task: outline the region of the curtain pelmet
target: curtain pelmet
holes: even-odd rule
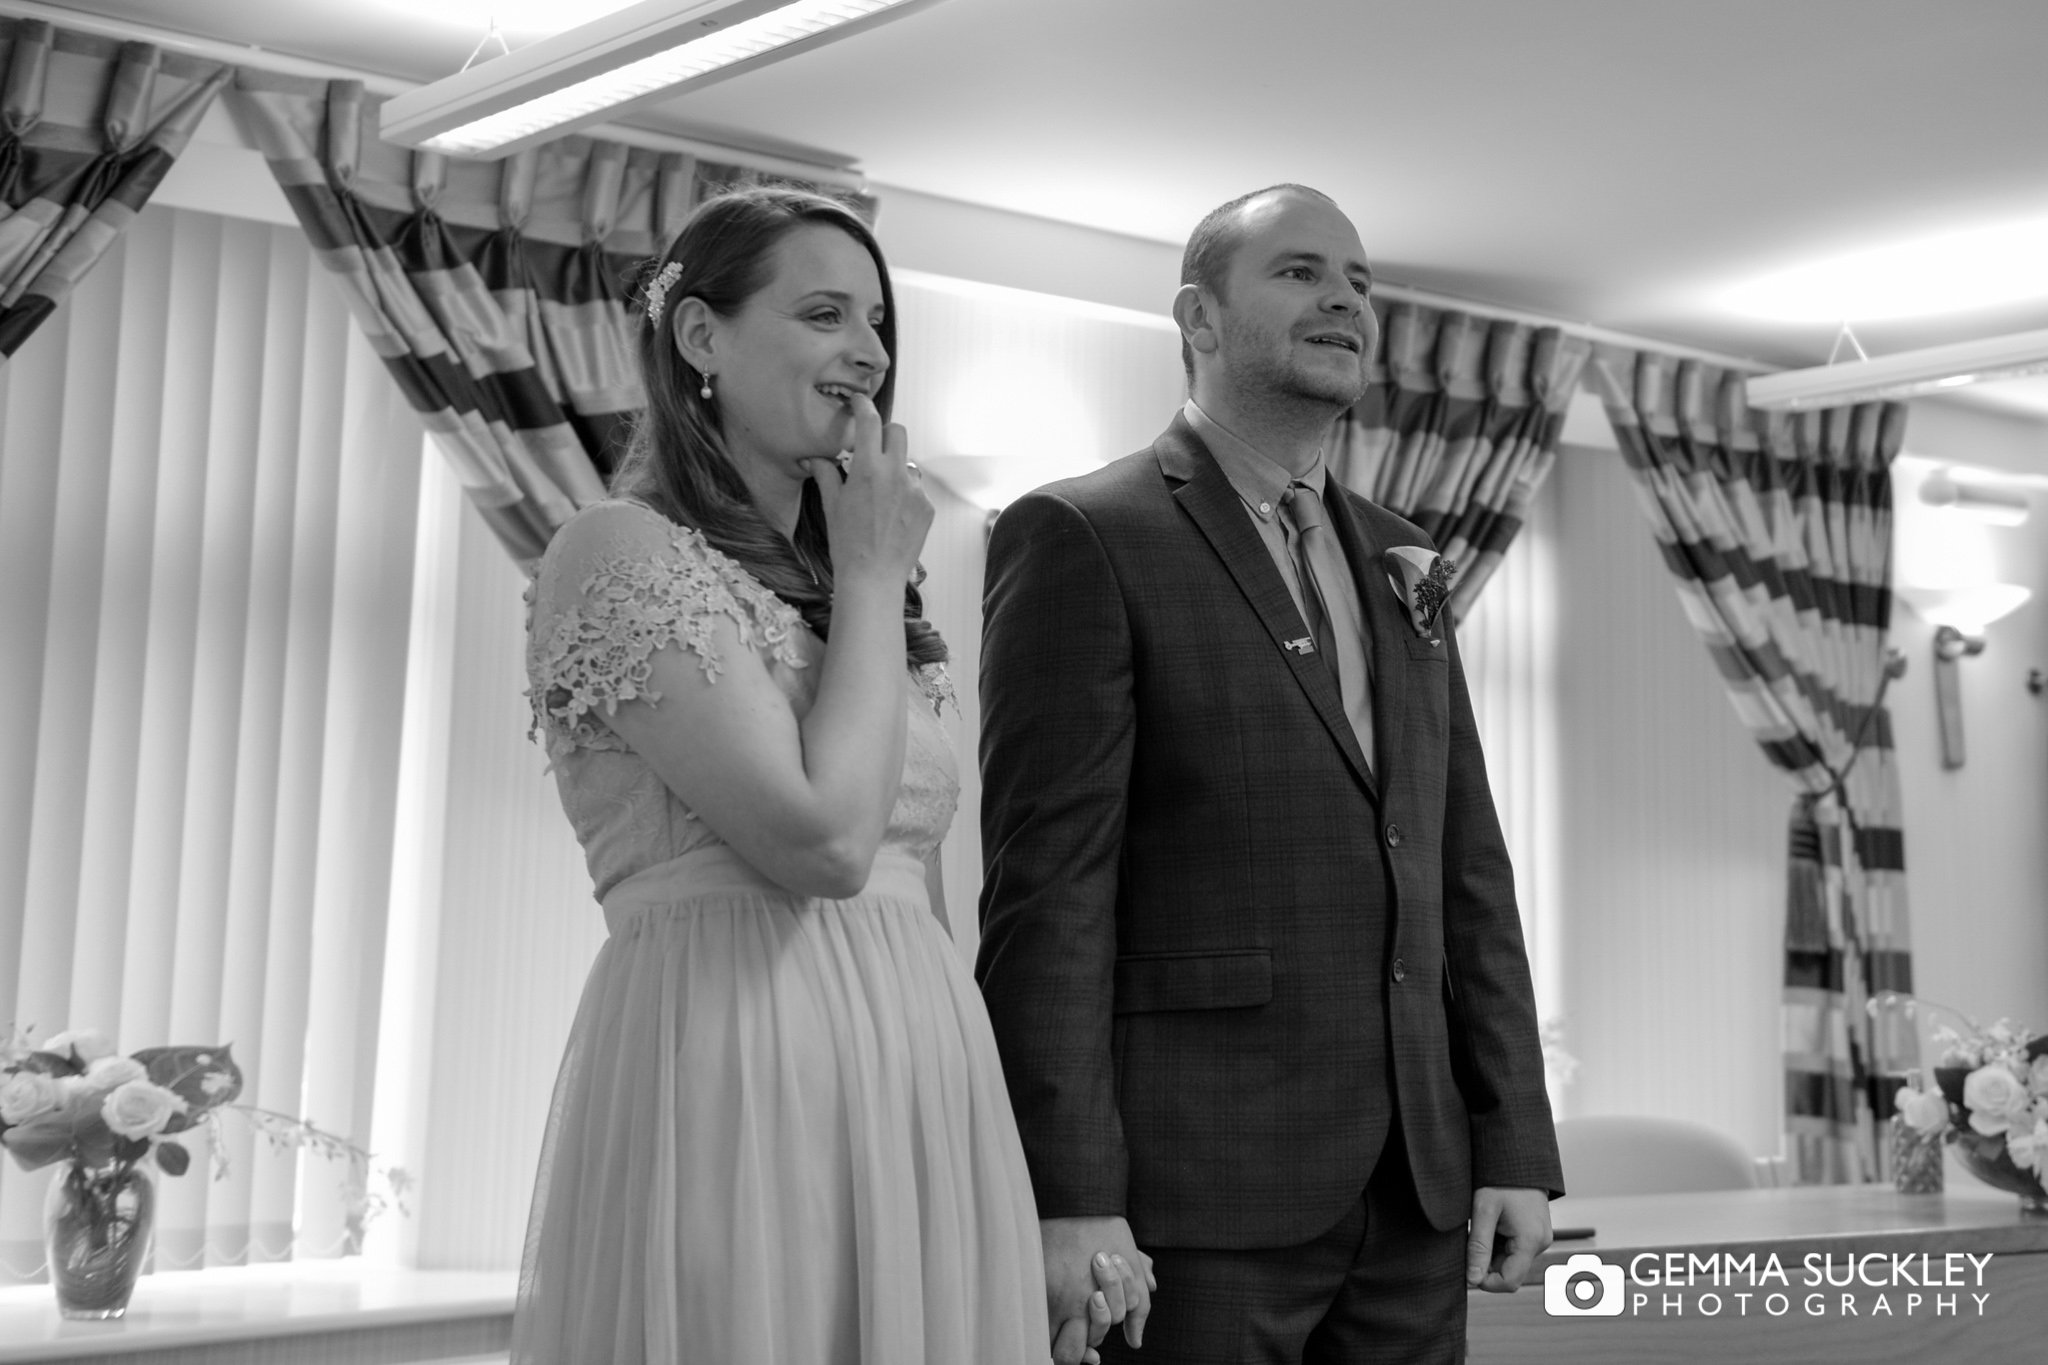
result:
[[[0,358],[11,357],[59,306],[134,220],[187,144],[199,121],[233,73],[225,67],[166,52],[146,43],[117,41],[58,29],[41,20],[0,18]]]

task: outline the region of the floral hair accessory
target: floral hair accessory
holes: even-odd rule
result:
[[[680,277],[682,270],[681,262],[670,261],[657,272],[645,288],[645,309],[650,322],[658,326],[665,307],[668,292]]]
[[[1421,637],[1434,643],[1436,623],[1448,601],[1457,568],[1455,563],[1430,550],[1416,546],[1396,546],[1386,551],[1383,560],[1390,582],[1408,610],[1411,623]]]

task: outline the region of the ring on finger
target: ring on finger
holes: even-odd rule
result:
[[[919,467],[915,461],[906,461],[905,468],[911,473],[916,474],[921,472]]]

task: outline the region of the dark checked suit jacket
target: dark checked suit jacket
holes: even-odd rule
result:
[[[1371,775],[1320,659],[1282,648],[1309,631],[1234,490],[1195,433],[1179,417],[1149,450],[1019,499],[999,516],[988,549],[981,670],[984,881],[979,967],[1043,1218],[1124,1213],[1141,1245],[1234,1248],[1297,1246],[1330,1229],[1361,1194],[1398,1112],[1423,1210],[1440,1230],[1465,1221],[1474,1184],[1562,1188],[1511,875],[1448,617],[1435,644],[1417,635],[1380,563],[1389,545],[1428,545],[1419,529],[1347,491],[1326,501],[1367,610],[1377,756]]]

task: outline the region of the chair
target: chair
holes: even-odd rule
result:
[[[1565,1119],[1555,1124],[1566,1188],[1570,1195],[1593,1196],[1743,1189],[1756,1187],[1756,1166],[1749,1152],[1730,1135],[1704,1124],[1673,1118],[1631,1115],[1610,1115]]]

